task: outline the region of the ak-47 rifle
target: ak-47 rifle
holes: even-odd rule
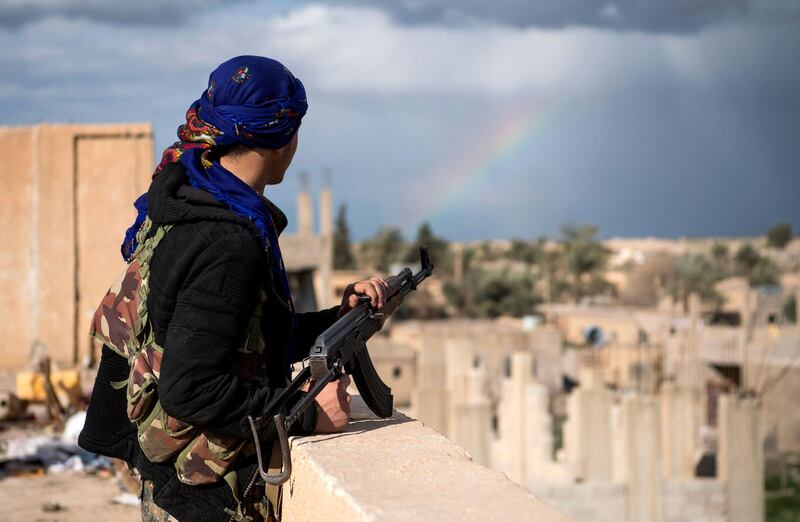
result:
[[[405,268],[396,275],[387,278],[387,297],[383,307],[379,312],[371,306],[369,296],[359,296],[359,303],[325,331],[319,335],[310,351],[307,364],[288,385],[270,404],[266,411],[282,410],[287,402],[310,378],[313,384],[303,398],[294,405],[287,415],[279,413],[273,417],[281,450],[282,472],[272,475],[264,471],[257,427],[265,420],[248,417],[254,439],[260,474],[267,484],[280,485],[288,480],[292,471],[288,436],[288,432],[325,386],[345,373],[352,376],[358,390],[368,407],[380,418],[390,417],[393,412],[393,397],[390,389],[381,379],[374,368],[365,344],[382,326],[384,322],[397,308],[408,294],[432,273],[434,266],[431,262],[426,248],[420,248],[421,270],[414,275],[409,268]]]

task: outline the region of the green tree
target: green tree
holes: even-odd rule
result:
[[[349,228],[347,221],[346,212],[347,208],[346,204],[342,204],[339,208],[335,224],[335,228],[333,238],[333,265],[334,269],[341,270],[351,269],[355,268],[355,260],[352,252]]]
[[[590,225],[575,226],[571,225],[565,225],[561,227],[562,241],[562,252],[566,270],[571,277],[572,292],[575,302],[579,302],[584,296],[590,295],[603,285],[598,285],[598,279],[603,277],[599,274],[605,269],[610,252],[596,237],[598,232],[597,227]]]
[[[738,249],[735,255],[735,259],[737,271],[740,275],[747,275],[753,270],[760,260],[761,256],[757,250],[750,243],[745,243]]]
[[[528,265],[534,265],[541,264],[544,258],[545,241],[543,238],[535,241],[526,241],[519,239],[512,239],[511,246],[507,254],[506,254],[509,259],[522,262]]]
[[[674,302],[681,302],[684,312],[688,312],[688,306],[689,296],[693,293],[697,294],[704,302],[711,303],[718,307],[722,305],[722,298],[715,288],[715,284],[723,277],[720,273],[714,270],[713,263],[703,254],[686,254],[676,258],[672,273],[668,277],[667,288],[671,295]]]
[[[444,239],[435,235],[429,223],[425,222],[419,226],[416,238],[407,250],[404,258],[404,262],[411,263],[419,262],[419,247],[427,246],[430,257],[440,274],[445,273],[449,273],[450,262],[449,249],[449,243]]]
[[[400,261],[405,249],[405,241],[401,232],[398,228],[390,227],[383,227],[373,236],[362,243],[362,249],[366,262],[372,267],[382,273],[388,273],[391,264]]]
[[[459,286],[449,281],[444,285],[444,293],[449,302],[464,316],[476,318],[492,318],[504,315],[508,315],[518,317],[532,313],[541,300],[535,289],[536,279],[528,273],[522,274],[506,271],[494,271],[490,272],[478,269],[470,271]]]
[[[791,225],[787,223],[779,223],[768,230],[767,235],[768,245],[775,248],[782,249],[790,242],[793,236]]]
[[[721,274],[727,274],[730,270],[730,266],[731,262],[730,257],[730,252],[727,244],[717,241],[716,241],[711,248],[710,255],[711,261],[715,269]]]
[[[777,266],[770,258],[762,256],[758,261],[753,268],[747,275],[750,286],[754,287],[763,286],[774,286],[778,284],[780,272]]]
[[[777,266],[770,258],[762,256],[751,244],[743,244],[737,251],[735,257],[737,273],[747,278],[751,286],[770,286],[778,284],[780,272]]]

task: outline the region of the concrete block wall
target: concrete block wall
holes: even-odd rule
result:
[[[627,507],[628,501],[628,490],[625,485],[606,482],[587,482],[571,484],[532,484],[529,490],[542,500],[552,505],[578,522],[624,522],[632,520]],[[721,481],[710,479],[676,479],[662,482],[663,507],[662,522],[727,522],[725,485]]]
[[[726,507],[726,495],[724,483],[718,480],[708,479],[678,479],[665,481],[663,488],[663,499],[664,511],[663,522],[727,522]]]
[[[73,364],[91,354],[92,345],[87,333],[92,314],[106,290],[124,267],[118,248],[125,230],[136,215],[131,203],[147,188],[153,166],[152,127],[148,124],[112,125],[42,125],[27,127],[0,127],[0,158],[5,166],[2,172],[3,190],[0,194],[0,220],[3,224],[3,240],[0,244],[0,306],[4,313],[0,316],[0,368],[21,369],[28,363],[34,346],[51,355],[57,365]]]
[[[576,522],[623,522],[628,520],[626,504],[627,491],[625,485],[606,482],[586,482],[584,483],[557,485],[553,484],[541,484],[530,487],[531,492],[542,500],[552,505],[566,515],[574,518]]]

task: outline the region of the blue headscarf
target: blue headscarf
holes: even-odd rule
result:
[[[272,59],[255,56],[239,56],[224,62],[211,73],[207,89],[188,109],[185,123],[178,128],[178,141],[164,151],[162,158],[152,177],[157,176],[166,164],[180,161],[185,168],[191,186],[207,191],[238,215],[253,222],[260,231],[264,245],[271,245],[270,267],[280,278],[288,304],[292,307],[288,281],[278,242],[277,232],[264,197],[222,166],[212,153],[214,148],[239,144],[249,148],[279,149],[287,145],[295,135],[308,108],[304,86],[286,67]],[[147,215],[147,199],[144,193],[134,204],[138,214],[134,223],[127,231],[121,249],[123,257],[129,261],[137,247],[136,234]]]

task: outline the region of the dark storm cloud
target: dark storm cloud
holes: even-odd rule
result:
[[[81,18],[122,25],[153,25],[157,26],[180,25],[189,15],[220,6],[218,2],[211,0],[146,0],[121,2],[105,0],[0,0],[0,27],[13,28],[22,26],[48,16],[59,16]],[[225,0],[230,4],[247,0]]]
[[[455,25],[486,22],[517,27],[561,28],[571,26],[583,26],[611,29],[674,33],[691,32],[716,23],[746,20],[786,22],[800,20],[800,2],[785,0],[616,0],[603,1],[583,0],[499,0],[491,2],[480,0],[348,0],[351,4],[382,8],[402,23]]]
[[[595,223],[604,235],[748,235],[761,233],[776,222],[788,222],[800,230],[800,178],[796,169],[800,162],[800,72],[792,49],[800,49],[800,23],[716,23],[701,31],[670,34],[636,31],[567,29],[555,31],[498,26],[400,24],[381,11],[330,4],[305,5],[269,0],[255,0],[233,6],[221,1],[187,18],[149,27],[140,11],[136,23],[121,24],[64,11],[11,29],[0,27],[0,112],[0,123],[153,121],[155,125],[157,153],[173,141],[186,108],[205,89],[209,71],[222,61],[243,52],[273,56],[290,66],[306,85],[312,107],[303,124],[301,147],[285,184],[271,188],[270,196],[294,216],[298,172],[309,171],[312,186],[319,186],[322,171],[331,168],[336,199],[347,202],[353,237],[362,239],[384,225],[402,226],[410,236],[422,220],[429,220],[437,233],[459,240],[554,234],[564,222]],[[521,120],[531,122],[517,148],[500,139]],[[376,190],[394,197],[375,199]]]

